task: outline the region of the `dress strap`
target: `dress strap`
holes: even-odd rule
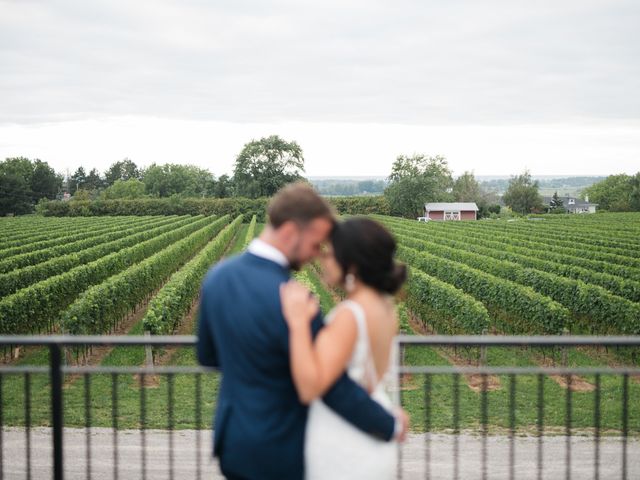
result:
[[[373,355],[370,344],[370,341],[366,319],[366,314],[362,306],[358,303],[352,300],[346,300],[342,303],[351,310],[355,317],[358,325],[359,337],[366,346],[366,360],[365,367],[367,380],[371,388],[375,388],[378,382],[378,378],[375,365],[373,359]]]
[[[347,307],[351,310],[355,317],[358,325],[358,330],[366,334],[367,330],[366,319],[366,315],[364,310],[362,306],[358,303],[352,300],[344,300],[343,305]]]

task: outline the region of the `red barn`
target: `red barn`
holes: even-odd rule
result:
[[[455,221],[466,220],[477,220],[477,212],[479,210],[475,202],[469,203],[426,203],[424,209],[424,215],[427,220],[442,221],[457,220]]]

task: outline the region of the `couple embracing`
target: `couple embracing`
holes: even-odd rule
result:
[[[219,263],[207,274],[202,287],[198,325],[198,359],[203,365],[220,367],[222,374],[214,426],[214,454],[219,457],[222,472],[228,479],[391,479],[396,474],[397,442],[405,439],[409,419],[402,410],[394,407],[384,385],[393,356],[393,338],[397,331],[397,320],[392,296],[406,279],[406,269],[394,261],[395,241],[385,229],[371,220],[358,218],[337,222],[329,205],[310,187],[299,183],[287,186],[273,197],[268,208],[268,222],[260,237],[254,240],[245,253]],[[299,270],[306,262],[320,260],[324,279],[330,285],[343,288],[348,296],[325,318],[321,315],[317,299],[303,285],[290,280],[290,272]]]

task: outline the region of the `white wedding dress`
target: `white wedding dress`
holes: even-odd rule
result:
[[[384,442],[364,433],[348,422],[324,404],[321,399],[316,399],[310,406],[305,439],[305,478],[311,480],[333,480],[350,479],[385,480],[395,478],[397,472],[398,444],[394,442]],[[347,367],[347,373],[356,382],[366,389],[368,385],[375,385],[370,396],[391,412],[394,404],[386,390],[397,391],[393,366],[394,352],[390,356],[390,367],[382,381],[378,381],[371,351],[365,313],[359,304],[350,300],[346,300],[332,310],[326,318],[325,323],[332,321],[337,308],[346,307],[352,311],[357,321],[358,335],[352,356]]]

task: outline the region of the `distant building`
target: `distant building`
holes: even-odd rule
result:
[[[568,213],[596,213],[597,204],[588,202],[588,196],[583,200],[575,197],[565,196],[560,196],[558,197],[562,202],[562,206],[566,211]],[[550,207],[551,202],[553,199],[552,195],[543,197],[543,202],[546,207]]]
[[[469,203],[427,203],[424,207],[424,216],[426,220],[443,221],[477,220],[477,212],[479,210],[475,202]]]

